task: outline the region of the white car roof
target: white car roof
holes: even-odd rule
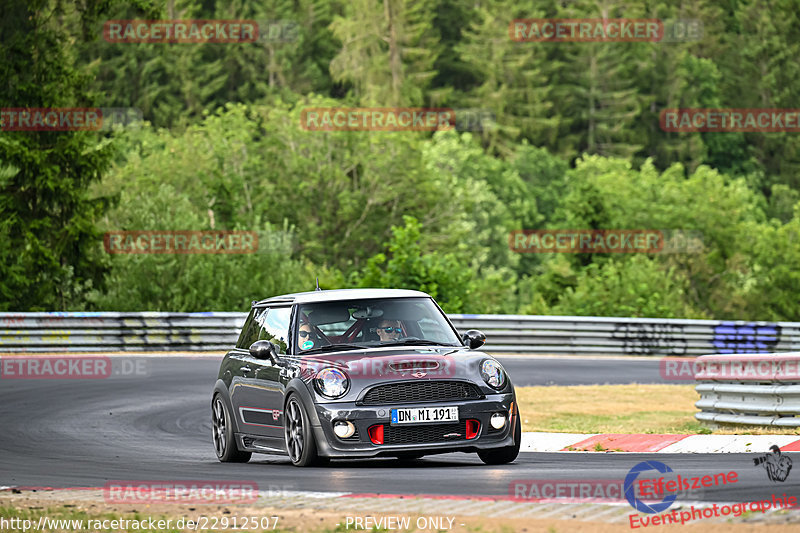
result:
[[[400,289],[338,289],[336,290],[325,290],[296,293],[272,297],[260,301],[255,305],[264,305],[274,303],[309,303],[382,298],[426,297],[431,298],[428,294],[420,291]]]

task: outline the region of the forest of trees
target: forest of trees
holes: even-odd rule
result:
[[[659,113],[666,108],[800,108],[800,11],[796,0],[282,0],[7,0],[0,26],[0,108],[85,107],[134,108],[145,119],[110,131],[0,132],[0,310],[243,310],[253,299],[313,288],[317,276],[323,288],[370,287],[417,288],[431,293],[448,312],[800,320],[800,133],[666,132],[659,125]],[[673,254],[519,254],[509,248],[510,231],[545,228],[596,229],[680,229],[703,236],[700,248]],[[307,131],[299,119],[305,107],[418,106],[476,110],[494,118],[479,128],[432,132]],[[509,37],[509,22],[519,18],[651,18],[700,22],[702,35],[669,42],[516,42]],[[245,19],[292,29],[282,38],[263,37],[248,43],[111,43],[103,38],[103,22],[124,19]],[[108,255],[103,248],[103,232],[128,230],[246,230],[259,232],[258,253],[236,255],[170,254]]]

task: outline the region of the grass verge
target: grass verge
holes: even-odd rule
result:
[[[452,516],[455,520],[452,528],[378,528],[364,529],[346,525],[345,516],[373,517],[406,515],[414,518],[414,513],[392,513],[389,501],[385,512],[361,511],[357,510],[334,512],[311,509],[284,510],[257,508],[242,509],[237,507],[219,509],[205,518],[221,520],[225,517],[248,516],[254,519],[263,516],[273,521],[273,515],[279,515],[279,522],[275,528],[238,528],[222,527],[222,523],[210,528],[174,527],[179,520],[189,517],[195,522],[203,522],[203,516],[195,510],[173,508],[160,512],[115,509],[111,506],[91,504],[86,508],[86,502],[44,506],[34,500],[22,505],[6,502],[0,495],[0,519],[14,524],[4,524],[3,530],[12,533],[32,533],[41,519],[46,519],[50,525],[55,520],[77,520],[83,523],[76,527],[74,523],[65,527],[48,527],[38,531],[73,533],[192,533],[205,532],[230,533],[241,531],[267,533],[345,533],[353,531],[404,533],[493,533],[537,532],[558,533],[614,533],[628,528],[619,524],[593,521],[583,513],[585,521],[527,516],[523,518],[506,517]],[[724,524],[702,523],[659,527],[660,532],[735,533],[787,533],[797,530],[797,523],[774,524],[729,522]],[[129,520],[148,521],[155,520],[170,520],[173,526],[164,528],[134,527],[124,523],[120,527],[102,522],[114,520]],[[29,520],[29,524],[17,524],[23,520]],[[98,526],[96,520],[104,524]]]
[[[732,426],[711,430],[695,419],[694,415],[698,410],[694,405],[699,396],[692,385],[631,385],[548,386],[534,387],[517,387],[516,391],[522,417],[522,431],[586,433],[731,434],[781,434],[800,435],[800,430],[788,428],[768,428],[756,426]]]

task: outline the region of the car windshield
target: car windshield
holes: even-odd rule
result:
[[[412,298],[393,298],[314,303],[300,305],[295,335],[296,353],[311,353],[325,351],[334,351],[355,348],[413,344],[455,346],[460,346],[461,342],[439,309],[430,298],[416,297]]]

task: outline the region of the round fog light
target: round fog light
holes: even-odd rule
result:
[[[505,426],[506,420],[506,416],[502,413],[494,413],[491,417],[490,422],[491,426],[495,429],[500,429]]]
[[[334,432],[338,437],[343,439],[347,438],[351,436],[355,433],[355,426],[351,422],[347,421],[338,421],[334,423]]]

